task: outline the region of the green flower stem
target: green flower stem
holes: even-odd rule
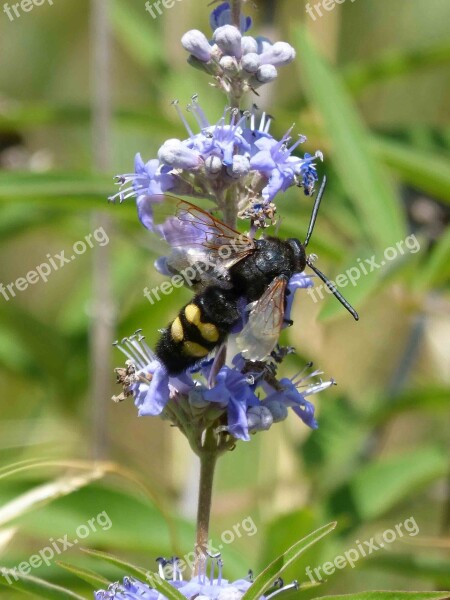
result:
[[[217,445],[217,440],[212,430],[208,429],[205,433],[205,441],[203,446],[199,453],[201,471],[200,472],[199,491],[197,515],[197,531],[195,552],[196,556],[195,563],[195,575],[204,570],[204,566],[207,556],[209,533],[209,528],[215,467],[220,451]]]

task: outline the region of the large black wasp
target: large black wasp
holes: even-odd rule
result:
[[[177,316],[162,332],[156,347],[156,355],[164,363],[170,375],[175,375],[194,365],[222,343],[241,319],[240,302],[243,297],[249,305],[248,320],[237,338],[237,345],[246,360],[261,361],[268,357],[276,346],[283,325],[288,281],[294,274],[303,272],[307,265],[325,283],[332,293],[351,314],[358,321],[358,314],[327,278],[313,263],[311,256],[306,256],[306,249],[312,235],[326,183],[324,178],[313,207],[309,225],[304,243],[294,238],[283,240],[276,237],[255,240],[241,234],[198,207],[178,198],[176,219],[196,229],[201,241],[196,240],[201,251],[194,251],[195,261],[203,256],[209,264],[216,264],[221,274],[200,286],[200,290],[189,303],[182,308]],[[186,243],[181,237],[175,246],[175,252],[186,252]]]

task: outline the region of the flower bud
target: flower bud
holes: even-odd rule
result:
[[[205,161],[205,169],[209,174],[214,175],[219,174],[222,169],[222,160],[217,156],[209,156]]]
[[[240,31],[232,25],[225,25],[214,30],[214,41],[222,51],[224,54],[238,58],[241,58],[241,41],[242,37]]]
[[[264,404],[271,414],[273,418],[273,422],[276,423],[282,421],[286,419],[288,415],[288,409],[283,403],[276,400],[270,400],[264,403]]]
[[[193,388],[189,393],[188,399],[191,406],[196,408],[203,409],[207,408],[211,404],[203,398],[202,388]]]
[[[183,35],[181,42],[184,48],[192,55],[203,62],[208,62],[211,57],[211,47],[208,40],[204,34],[197,30],[191,30]]]
[[[249,408],[247,412],[247,418],[249,431],[257,431],[268,430],[273,423],[273,418],[271,413],[265,406],[262,405],[258,406],[254,406]]]
[[[157,271],[161,274],[167,276],[173,275],[172,274],[168,267],[168,257],[166,256],[161,256],[154,261],[154,266]]]
[[[278,75],[277,70],[273,65],[269,64],[263,64],[258,70],[256,74],[256,78],[258,82],[262,83],[268,83],[276,79]]]
[[[220,65],[223,70],[224,71],[229,74],[236,74],[239,72],[239,68],[236,60],[234,57],[226,55],[221,58],[219,62]]]
[[[242,68],[248,73],[253,74],[257,72],[261,64],[259,55],[255,53],[248,53],[242,57],[242,62],[241,60]]]
[[[244,176],[248,174],[250,170],[250,161],[248,157],[241,155],[233,155],[233,161],[232,166],[228,168],[228,173],[234,178],[239,178]]]
[[[256,40],[256,39],[251,36],[243,36],[241,40],[241,47],[242,55],[244,55],[250,53],[258,53],[258,44]]]
[[[201,161],[199,153],[190,149],[179,140],[177,139],[168,139],[159,150],[158,155],[159,160],[167,165],[181,169],[195,169],[199,167]]]
[[[276,66],[281,66],[289,64],[295,58],[296,54],[295,49],[286,42],[276,42],[271,48],[264,51],[261,57],[261,63],[265,63],[270,64]]]

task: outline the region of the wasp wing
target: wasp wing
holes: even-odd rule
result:
[[[287,279],[284,275],[275,278],[258,301],[252,305],[253,307],[250,312],[247,323],[237,338],[236,343],[243,356],[248,360],[255,361],[263,361],[271,354],[277,343],[283,324],[285,308],[285,295],[287,284]]]
[[[203,209],[185,200],[168,195],[150,197],[148,202],[152,203],[151,210],[166,211],[166,220],[160,224],[155,223],[154,228],[161,236],[174,250],[187,255],[191,263],[207,260],[216,266],[219,271],[228,269],[254,251],[256,245],[252,239],[230,227]],[[167,217],[167,209],[171,209],[172,215]]]

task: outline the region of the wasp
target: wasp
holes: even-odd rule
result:
[[[208,265],[214,265],[215,274],[197,282],[198,293],[180,311],[177,317],[162,331],[155,352],[166,367],[170,375],[176,375],[199,362],[220,346],[240,323],[245,321],[236,341],[238,348],[246,360],[257,362],[264,361],[274,351],[283,325],[292,323],[284,318],[289,279],[295,274],[303,272],[307,265],[326,284],[330,291],[352,315],[358,321],[358,314],[323,273],[314,265],[313,258],[305,253],[312,235],[326,183],[324,178],[314,204],[304,243],[294,238],[283,240],[277,237],[253,239],[240,233],[200,208],[184,200],[177,199],[177,219],[191,231],[196,233],[189,242],[181,236],[173,246],[175,255],[187,257],[188,247],[197,246],[193,253],[195,260],[202,258]],[[242,303],[243,299],[248,315],[242,319]]]

